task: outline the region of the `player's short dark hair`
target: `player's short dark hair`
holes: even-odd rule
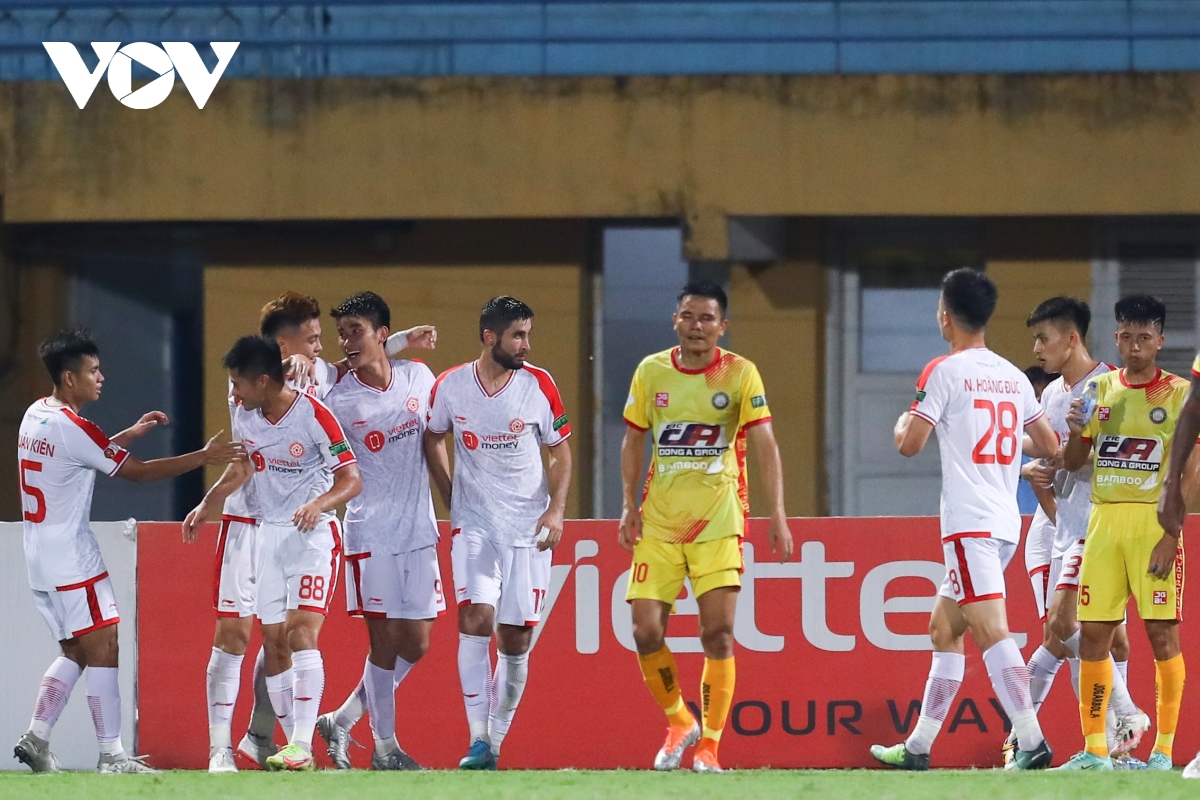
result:
[[[483,340],[485,330],[501,335],[514,323],[533,319],[535,313],[528,305],[510,296],[500,296],[491,299],[482,309],[480,317],[480,339]]]
[[[1088,303],[1075,298],[1063,296],[1057,296],[1046,300],[1037,306],[1027,319],[1027,328],[1043,322],[1055,322],[1071,326],[1079,333],[1081,338],[1086,336],[1090,325],[1091,313]]]
[[[310,320],[320,318],[320,305],[314,297],[289,290],[263,306],[260,316],[260,333],[264,336],[274,339],[286,328],[298,328]]]
[[[375,330],[384,327],[391,328],[390,308],[380,295],[370,291],[364,291],[353,295],[331,310],[330,314],[336,321],[346,317],[355,317],[363,319],[370,323]]]
[[[50,375],[55,386],[60,386],[63,372],[76,370],[85,356],[99,357],[99,350],[90,332],[83,328],[62,330],[41,343],[38,348],[38,354]]]
[[[720,309],[722,319],[727,315],[728,299],[725,291],[716,283],[709,281],[693,281],[686,284],[677,296],[677,306],[683,302],[684,298],[689,296],[716,300]]]
[[[941,289],[942,298],[946,309],[960,327],[972,332],[979,332],[985,328],[993,313],[997,302],[998,292],[993,282],[982,271],[965,267],[951,271],[944,276]]]
[[[1164,331],[1166,315],[1166,307],[1164,302],[1158,298],[1150,295],[1132,295],[1118,300],[1114,307],[1115,318],[1118,323],[1149,324],[1155,326],[1160,333]]]
[[[225,368],[246,378],[255,379],[262,375],[267,375],[273,382],[284,383],[284,377],[281,350],[275,339],[265,336],[250,335],[240,338],[224,356],[222,362]]]
[[[1032,385],[1036,386],[1040,385],[1044,387],[1059,377],[1059,374],[1053,373],[1049,373],[1042,367],[1038,365],[1033,365],[1025,369],[1024,372]]]

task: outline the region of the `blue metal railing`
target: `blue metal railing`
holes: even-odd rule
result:
[[[757,0],[753,2],[589,2],[585,0],[427,1],[343,0],[283,4],[249,0],[223,5],[204,0],[58,0],[0,0],[0,80],[57,78],[41,41],[73,41],[89,59],[88,41],[193,41],[211,66],[210,39],[242,42],[226,76],[326,77],[333,76],[728,74],[1071,72],[1200,70],[1200,0]]]

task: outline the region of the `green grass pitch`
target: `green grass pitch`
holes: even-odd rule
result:
[[[157,776],[103,776],[81,772],[49,776],[10,771],[0,774],[0,797],[39,800],[97,798],[104,800],[158,797],[178,800],[285,800],[349,797],[359,800],[418,800],[425,797],[479,800],[526,800],[548,798],[671,800],[675,799],[789,797],[942,800],[1033,800],[1040,798],[1095,800],[1138,798],[1193,798],[1200,794],[1200,781],[1183,781],[1178,769],[1171,773],[1124,772],[1099,774],[1005,773],[999,770],[965,771],[937,770],[920,774],[878,771],[815,771],[747,770],[718,775],[660,774],[647,771],[517,771],[493,773],[462,773],[444,770],[421,773],[320,772],[305,774],[268,774],[257,771],[211,776],[203,772],[176,771]]]

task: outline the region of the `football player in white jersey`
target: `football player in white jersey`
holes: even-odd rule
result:
[[[392,314],[384,299],[371,291],[353,295],[331,311],[349,370],[328,393],[326,401],[346,431],[362,472],[363,492],[348,504],[344,520],[346,549],[347,607],[352,616],[364,617],[370,645],[362,679],[341,708],[318,718],[317,728],[328,744],[330,757],[339,769],[349,769],[349,731],[361,716],[364,694],[375,744],[370,767],[381,770],[421,769],[397,741],[395,690],[427,650],[434,619],[446,610],[437,553],[438,532],[422,438],[434,376],[423,362],[389,358],[385,349]]]
[[[38,608],[62,650],[41,681],[30,729],[18,741],[13,755],[36,772],[61,771],[49,747],[50,733],[81,674],[86,670],[88,699],[100,749],[98,773],[156,773],[138,759],[127,756],[121,742],[121,707],[118,683],[118,613],[113,588],[89,521],[95,472],[140,482],[171,478],[207,464],[222,464],[245,459],[245,449],[240,443],[218,443],[215,435],[201,451],[141,463],[123,448],[129,441],[168,421],[162,412],[147,413],[132,427],[109,439],[97,426],[79,415],[82,405],[99,400],[103,384],[98,347],[86,331],[66,331],[40,344],[39,354],[55,386],[50,397],[38,400],[26,411],[19,430],[18,461],[24,525],[24,547],[30,585]]]
[[[1073,684],[1078,696],[1079,644],[1080,628],[1076,615],[1079,576],[1091,502],[1091,463],[1072,474],[1063,469],[1061,448],[1053,459],[1032,461],[1023,467],[1021,475],[1038,489],[1050,492],[1045,501],[1052,516],[1046,529],[1051,534],[1044,571],[1034,582],[1035,593],[1046,592],[1037,601],[1047,612],[1043,644],[1036,649],[1027,663],[1034,706],[1040,708],[1064,659],[1070,663]],[[1085,341],[1092,317],[1088,305],[1078,299],[1059,296],[1043,301],[1032,313],[1026,322],[1034,337],[1034,356],[1047,371],[1061,374],[1043,392],[1041,404],[1061,444],[1071,435],[1065,419],[1073,399],[1080,397],[1091,379],[1111,370],[1110,366],[1091,357]],[[1126,685],[1128,641],[1123,624],[1114,640],[1114,690],[1110,710],[1110,748],[1115,757],[1129,752],[1137,746],[1151,721],[1131,701]],[[1011,733],[1006,744],[1006,761],[1014,741]],[[1039,530],[1032,525],[1028,535],[1032,541]],[[1032,579],[1034,567],[1027,563]]]
[[[900,454],[910,457],[921,451],[936,427],[942,466],[941,537],[947,572],[931,616],[930,632],[935,650],[917,725],[906,741],[891,747],[871,746],[872,755],[889,766],[912,770],[928,770],[930,749],[963,679],[965,666],[963,635],[968,631],[980,649],[995,693],[1011,721],[1019,742],[1014,764],[1021,769],[1042,769],[1049,766],[1053,755],[1043,736],[1029,695],[1029,680],[1020,651],[1009,635],[1005,602],[1004,570],[1018,546],[1021,522],[1016,500],[1023,432],[1030,438],[1024,449],[1032,457],[1053,457],[1059,445],[1025,373],[986,348],[985,330],[997,302],[996,286],[981,272],[965,268],[949,272],[943,280],[937,315],[943,338],[950,344],[950,353],[929,363],[918,380],[915,402],[898,420],[893,435]]]
[[[428,426],[423,437],[433,482],[451,509],[452,563],[460,631],[458,663],[470,734],[470,750],[460,763],[460,769],[493,770],[526,684],[532,629],[540,620],[549,587],[552,550],[561,538],[571,472],[570,425],[555,383],[548,372],[527,363],[533,310],[513,297],[497,297],[485,304],[480,319],[480,337],[484,345],[479,359],[444,372],[434,384]],[[449,474],[444,438],[452,432],[456,451],[453,482]],[[493,629],[497,636],[498,662],[493,680],[490,646]],[[542,446],[548,447],[548,470],[542,466]]]
[[[224,357],[238,405],[234,418],[235,435],[247,445],[251,461],[238,464],[233,486],[253,479],[261,517],[255,561],[255,611],[263,630],[267,689],[272,706],[288,734],[289,744],[266,760],[267,769],[312,770],[311,743],[324,684],[324,665],[316,643],[333,594],[341,557],[341,531],[333,509],[361,492],[361,480],[352,450],[333,414],[314,396],[286,386],[279,344],[263,336],[248,336],[240,339]],[[209,494],[214,505],[224,500],[230,483],[223,479]],[[189,518],[190,525],[202,520]]]
[[[250,638],[255,605],[254,582],[255,534],[260,516],[252,482],[247,482],[231,492],[223,505],[216,554],[216,583],[214,587],[214,607],[217,618],[214,642],[206,672],[210,746],[210,773],[237,772],[232,750],[231,725],[240,688],[242,663]],[[260,312],[260,333],[276,341],[290,370],[297,374],[288,384],[323,399],[345,366],[322,361],[320,307],[316,298],[289,290],[266,304]],[[276,718],[267,694],[264,667],[264,650],[261,646],[254,664],[254,703],[247,733],[238,744],[237,752],[265,767],[266,759],[278,751],[273,739]],[[437,332],[427,325],[394,334],[387,343],[390,352],[410,347],[433,348]],[[196,542],[200,523],[209,515],[211,503],[207,495],[184,521],[184,542]],[[236,408],[231,389],[228,396],[231,420]],[[233,481],[234,473],[227,473],[221,480]],[[220,491],[229,489],[228,482]]]

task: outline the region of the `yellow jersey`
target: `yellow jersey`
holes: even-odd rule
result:
[[[1176,422],[1189,389],[1188,381],[1160,369],[1153,380],[1144,384],[1131,385],[1125,381],[1125,369],[1120,369],[1095,377],[1098,392],[1096,409],[1082,436],[1094,444],[1092,490],[1092,503],[1136,503],[1157,504],[1160,495],[1163,468],[1168,463]]]
[[[624,413],[627,424],[652,433],[653,453],[642,502],[644,535],[675,543],[699,542],[744,535],[749,510],[746,471],[746,429],[771,420],[761,376],[752,361],[718,348],[713,362],[704,370],[683,369],[678,360],[678,347],[646,357],[634,373]]]

